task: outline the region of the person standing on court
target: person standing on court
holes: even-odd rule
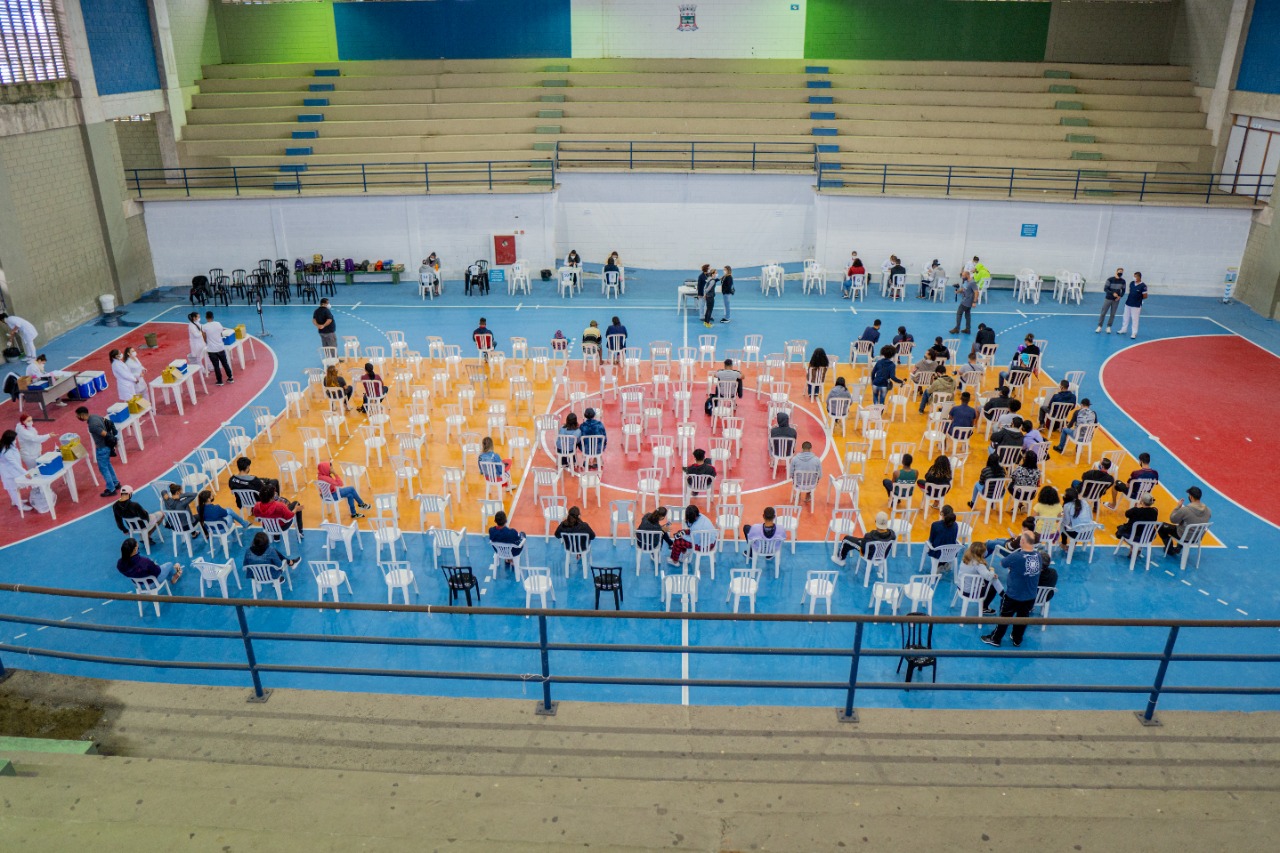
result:
[[[729,297],[735,293],[734,289],[732,271],[731,266],[725,265],[723,269],[724,273],[720,280],[719,289],[723,298],[724,310],[724,315],[720,321],[722,323],[726,323],[730,322],[730,301]]]
[[[712,328],[712,316],[714,308],[717,282],[716,277],[717,271],[708,264],[704,264],[698,280],[698,295],[704,300],[704,314],[702,319],[704,326],[708,328]]]
[[[971,320],[971,311],[977,297],[978,289],[972,277],[965,278],[956,288],[959,295],[960,304],[956,312],[955,327],[949,331],[953,334],[960,333],[961,317],[964,321],[963,333],[970,334]]]
[[[221,323],[217,322],[212,311],[207,311],[204,331],[207,355],[212,363],[215,375],[216,385],[220,386],[224,385],[223,376],[223,370],[226,374],[226,381],[230,383],[234,382],[231,366],[226,354],[226,346],[223,339],[225,330]]]
[[[1104,285],[1104,304],[1100,313],[1097,327],[1095,333],[1101,333],[1105,323],[1107,334],[1112,333],[1112,327],[1121,299],[1125,296],[1127,288],[1123,268],[1117,268],[1115,275],[1107,279]]]
[[[24,358],[29,362],[34,360],[37,355],[35,340],[38,335],[36,327],[24,318],[0,312],[0,320],[6,327],[8,345],[11,346],[20,341],[22,346]]]
[[[1039,576],[1043,567],[1043,561],[1040,552],[1035,549],[1036,535],[1030,531],[1024,531],[1019,538],[1020,550],[1004,558],[1001,566],[1008,572],[999,616],[1006,618],[1028,617],[1033,610],[1039,586]],[[1009,625],[1001,623],[992,633],[979,637],[983,643],[998,647]],[[1012,626],[1011,636],[1013,645],[1020,646],[1026,629],[1025,623]]]
[[[1128,292],[1124,306],[1120,334],[1124,334],[1131,322],[1131,339],[1136,339],[1138,330],[1140,315],[1144,302],[1148,295],[1148,288],[1142,280],[1142,272],[1135,272],[1133,280],[1129,284]]]
[[[321,346],[337,349],[336,325],[328,297],[321,299],[319,305],[313,314],[313,322],[320,336]]]

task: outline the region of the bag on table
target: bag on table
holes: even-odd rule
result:
[[[127,401],[128,409],[131,414],[140,414],[148,409],[149,405],[145,399],[140,395],[135,395]]]
[[[162,381],[166,384],[176,384],[179,380],[179,374],[176,368],[171,366],[165,368],[162,372]]]

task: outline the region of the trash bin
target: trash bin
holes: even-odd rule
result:
[[[111,294],[103,294],[99,298],[101,309],[103,314],[110,314],[115,311],[116,303],[115,296]]]
[[[158,338],[156,333],[146,333],[144,336],[145,345],[149,348],[158,348]]]

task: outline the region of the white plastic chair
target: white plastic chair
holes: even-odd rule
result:
[[[556,599],[551,569],[547,567],[526,567],[522,583],[525,593],[525,608],[530,609],[532,605],[532,600],[536,595],[540,601],[540,606],[543,610],[548,608],[548,595],[552,603],[556,603]]]
[[[265,564],[246,564],[245,568],[251,581],[251,591],[253,599],[257,599],[259,591],[264,587],[271,586],[275,591],[279,600],[283,600],[283,585],[287,582],[292,592],[292,584],[289,569],[283,566],[278,568]],[[273,571],[279,571],[279,576],[273,576]]]
[[[696,571],[690,574],[667,574],[664,570],[660,576],[662,599],[666,610],[670,611],[673,600],[678,596],[681,600],[681,612],[696,612],[698,595],[698,585],[700,578]]]
[[[730,579],[725,601],[733,600],[733,612],[738,614],[740,602],[743,598],[749,599],[749,613],[755,613],[756,600],[761,574],[760,569],[750,568],[735,568],[730,570]]]
[[[831,614],[832,601],[839,572],[831,570],[813,570],[806,573],[806,580],[803,590],[801,605],[802,609],[806,599],[809,604],[809,611],[811,615],[815,612],[817,601],[822,600],[825,605],[827,614]]]
[[[339,601],[339,587],[345,585],[349,593],[354,594],[349,582],[347,574],[339,568],[337,562],[327,561],[310,561],[309,566],[317,585],[318,600],[323,602],[326,591],[330,592],[335,603]]]
[[[388,604],[393,603],[395,590],[400,590],[405,604],[409,604],[409,586],[413,586],[415,597],[419,594],[415,575],[407,561],[379,561],[378,565],[387,588]]]
[[[201,598],[205,597],[205,589],[216,584],[219,588],[224,599],[229,597],[227,578],[230,577],[235,580],[238,590],[243,588],[236,570],[235,561],[230,559],[222,563],[211,562],[201,559],[196,559],[190,565],[200,573],[200,580],[199,589]]]

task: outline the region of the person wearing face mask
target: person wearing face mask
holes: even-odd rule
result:
[[[36,459],[41,455],[43,442],[50,438],[50,434],[41,434],[34,428],[32,415],[23,413],[20,417],[16,427],[17,443],[23,464],[28,469],[36,467]]]
[[[190,361],[194,364],[199,364],[206,374],[212,371],[211,364],[206,355],[206,345],[203,328],[200,322],[200,316],[198,312],[190,312],[188,316],[187,328],[189,345]]]

